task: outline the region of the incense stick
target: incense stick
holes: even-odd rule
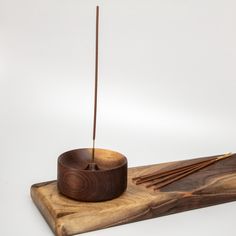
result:
[[[160,172],[156,171],[153,173],[133,178],[133,180],[137,185],[150,182],[149,183],[146,187],[148,188],[153,187],[155,187],[154,190],[157,190],[172,183],[185,177],[196,172],[213,164],[219,161],[228,158],[235,154],[229,153],[222,155],[209,160],[206,160],[202,161],[192,164],[181,167],[166,171],[162,171]]]
[[[171,174],[178,173],[183,170],[190,169],[195,166],[200,164],[201,163],[209,162],[209,160],[204,160],[206,161],[200,161],[202,162],[192,164],[177,168],[167,171],[156,171],[151,174],[144,175],[139,177],[133,178],[133,180],[137,180],[136,184],[139,184],[147,182],[152,180],[158,177],[160,178],[163,177],[167,176]]]
[[[93,128],[93,141],[92,158],[92,162],[94,162],[95,150],[95,146],[96,132],[96,128],[97,110],[97,97],[98,79],[98,47],[99,29],[99,6],[97,6],[96,9],[96,32],[95,53],[95,80],[94,97],[94,111]]]

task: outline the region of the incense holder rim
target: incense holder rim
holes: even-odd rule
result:
[[[128,164],[128,161],[126,157],[122,154],[116,151],[114,151],[109,149],[99,148],[95,148],[95,154],[97,150],[98,152],[103,151],[115,154],[117,158],[118,155],[119,156],[122,162],[122,163],[118,165],[114,165],[114,167],[109,168],[105,168],[101,169],[101,168],[95,170],[91,170],[84,168],[80,167],[82,168],[75,167],[70,164],[65,164],[64,159],[66,159],[68,154],[71,154],[78,151],[87,151],[87,150],[91,152],[91,158],[87,160],[87,162],[85,166],[87,166],[87,164],[89,164],[92,159],[92,148],[80,148],[78,149],[74,149],[66,151],[59,155],[58,159],[58,163],[59,163],[66,168],[68,168],[81,171],[87,172],[91,171],[92,172],[96,171],[97,172],[104,172],[108,170],[113,170],[121,167],[126,164]],[[95,164],[96,162],[96,153],[95,156]],[[109,157],[111,158],[115,157],[113,156],[114,157]]]

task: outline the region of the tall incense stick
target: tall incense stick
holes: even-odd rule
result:
[[[97,97],[98,79],[98,45],[99,27],[99,6],[97,6],[96,9],[96,39],[95,48],[96,46],[95,53],[95,82],[94,99],[94,112],[93,129],[93,141],[92,158],[92,162],[94,162],[95,151],[95,147],[96,131],[96,127],[97,109]]]

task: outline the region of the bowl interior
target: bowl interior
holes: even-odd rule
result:
[[[92,148],[85,148],[83,149],[78,149],[69,151],[62,154],[59,158],[59,162],[64,166],[80,170],[85,170],[89,163],[91,162],[92,158]],[[127,163],[127,161],[126,157],[121,154],[117,152],[105,149],[100,149],[96,148],[95,151],[95,162],[100,170],[105,170],[114,169],[119,167]]]

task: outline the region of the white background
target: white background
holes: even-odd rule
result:
[[[93,108],[95,13],[95,5],[100,4],[100,56],[97,146],[118,151],[126,155],[130,166],[158,163],[235,151],[236,127],[235,93],[236,83],[236,2],[232,0],[188,0],[141,1],[137,0],[87,1],[73,0],[0,0],[0,160],[1,212],[0,217],[1,235],[52,235],[51,231],[31,201],[29,192],[31,184],[56,179],[56,163],[58,155],[67,150],[91,146]],[[202,209],[84,234],[100,236],[113,235],[194,235],[235,236],[236,202]]]

